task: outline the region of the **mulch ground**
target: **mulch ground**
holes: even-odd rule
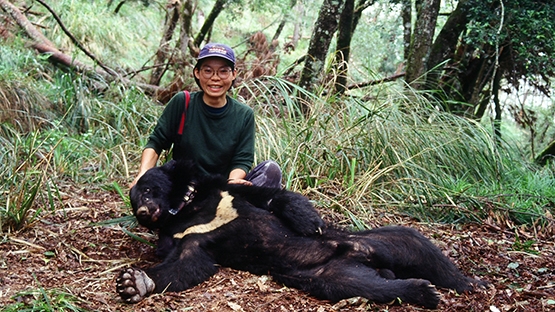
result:
[[[0,236],[0,308],[48,296],[54,306],[58,293],[68,293],[79,299],[73,304],[87,310],[102,311],[372,311],[423,311],[419,307],[398,303],[376,304],[360,298],[355,298],[334,303],[317,300],[302,292],[276,284],[269,276],[259,276],[224,268],[209,280],[187,291],[154,295],[135,305],[123,304],[115,292],[115,279],[118,272],[128,265],[148,266],[157,262],[151,247],[132,238],[118,226],[90,226],[94,223],[120,217],[130,213],[119,196],[110,192],[68,187],[65,191],[64,207],[54,213],[48,212],[18,232]],[[449,225],[420,223],[400,216],[383,214],[368,221],[373,226],[395,223],[416,228],[430,238],[468,275],[489,281],[493,286],[470,293],[461,294],[441,289],[442,298],[439,311],[555,311],[555,247],[552,228],[539,231],[516,227],[508,222],[490,220],[485,224]],[[153,242],[156,238],[142,227],[132,229],[133,233]],[[329,214],[325,217],[332,221],[342,217]]]

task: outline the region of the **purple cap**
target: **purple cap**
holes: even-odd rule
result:
[[[235,55],[232,49],[228,46],[224,44],[218,43],[207,43],[200,51],[197,60],[201,60],[210,57],[219,57],[227,60],[235,64]]]

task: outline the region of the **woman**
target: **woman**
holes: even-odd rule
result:
[[[253,109],[228,96],[226,91],[230,90],[237,75],[235,68],[235,54],[229,46],[218,43],[210,43],[201,48],[194,71],[195,80],[201,91],[190,94],[190,100],[187,106],[182,134],[178,135],[181,119],[185,108],[186,96],[182,91],[171,99],[164,110],[142,154],[139,173],[130,186],[132,187],[147,170],[155,166],[162,151],[170,149],[173,143],[173,159],[193,159],[203,174],[220,174],[228,177],[229,183],[275,187],[281,187],[281,170],[274,161],[265,161],[250,171],[254,158],[255,125]]]
[[[142,175],[149,169],[155,166],[162,150],[169,150],[173,144],[172,159],[193,159],[202,174],[220,174],[228,177],[228,183],[274,187],[281,187],[281,171],[276,162],[264,161],[249,172],[254,160],[255,121],[252,108],[226,95],[232,86],[237,74],[235,68],[235,56],[233,50],[225,44],[210,43],[203,47],[200,51],[194,71],[195,80],[201,91],[190,94],[190,98],[187,106],[184,92],[177,93],[168,103],[157,123],[142,154],[139,173],[129,187],[133,187]],[[163,259],[173,247],[175,243],[172,237],[160,234],[157,245],[156,254]],[[185,111],[184,123],[180,122]]]

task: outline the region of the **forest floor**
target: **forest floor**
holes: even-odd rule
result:
[[[117,218],[129,214],[129,210],[117,194],[107,191],[67,186],[61,191],[64,196],[64,209],[47,213],[20,231],[0,236],[0,307],[47,297],[54,307],[57,295],[65,293],[73,295],[78,300],[73,304],[86,310],[101,311],[367,311],[420,311],[424,309],[407,304],[377,304],[358,298],[332,303],[315,299],[300,291],[279,285],[267,276],[258,276],[230,269],[223,269],[207,281],[187,291],[154,295],[135,305],[127,305],[121,301],[115,291],[115,279],[120,270],[128,265],[149,266],[156,262],[153,248],[132,238],[118,226],[95,226],[90,224]],[[489,281],[493,286],[470,293],[458,294],[452,291],[440,290],[442,297],[438,311],[555,311],[555,247],[552,228],[539,231],[515,227],[505,221],[489,221],[485,224],[452,225],[421,223],[402,216],[383,212],[373,216],[369,223],[372,227],[384,224],[400,224],[416,228],[430,238],[468,275]],[[131,231],[153,242],[155,237],[141,226]],[[341,216],[323,213],[328,221],[341,222]]]

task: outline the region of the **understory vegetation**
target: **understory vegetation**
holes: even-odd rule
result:
[[[327,87],[323,85],[318,94],[311,94],[279,78],[266,78],[250,81],[235,88],[234,93],[248,94],[247,103],[257,111],[257,160],[273,158],[283,166],[285,187],[307,194],[322,208],[336,209],[348,215],[361,227],[360,218],[370,217],[377,211],[408,214],[427,222],[480,222],[489,217],[500,218],[518,224],[541,225],[550,220],[554,209],[555,191],[552,166],[536,167],[516,147],[516,143],[495,140],[490,129],[482,123],[439,111],[430,94],[413,92],[395,83],[359,90],[352,96],[336,98],[326,93]],[[5,62],[0,70],[3,78],[1,89],[3,121],[0,127],[2,187],[1,231],[6,232],[18,229],[60,206],[61,198],[57,188],[60,183],[92,184],[100,189],[116,188],[125,196],[127,186],[137,169],[141,150],[163,107],[153,102],[136,88],[111,85],[98,92],[95,80],[76,74],[57,70],[21,47],[1,47]],[[298,112],[296,102],[301,96],[310,103],[313,112],[306,116]]]

